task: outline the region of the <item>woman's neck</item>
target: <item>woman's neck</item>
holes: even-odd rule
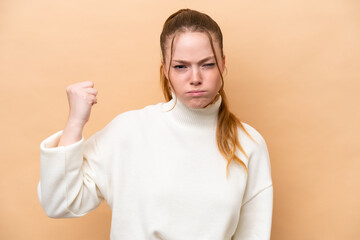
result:
[[[163,109],[170,118],[173,121],[180,126],[188,128],[195,130],[208,130],[212,129],[212,130],[216,129],[217,124],[217,120],[219,108],[222,100],[220,94],[215,101],[204,108],[191,108],[186,105],[174,96],[170,101],[164,104]]]

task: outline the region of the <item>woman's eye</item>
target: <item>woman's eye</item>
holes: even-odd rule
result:
[[[204,64],[204,67],[210,68],[215,66],[215,63],[206,63],[208,64]]]
[[[176,65],[174,66],[173,67],[173,68],[178,69],[184,69],[187,67],[184,65]]]

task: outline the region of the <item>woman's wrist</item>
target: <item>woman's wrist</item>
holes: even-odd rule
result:
[[[83,121],[72,120],[68,120],[68,121],[66,124],[59,142],[58,146],[64,146],[72,144],[77,142],[81,140],[82,138],[82,134],[85,123],[81,122]]]

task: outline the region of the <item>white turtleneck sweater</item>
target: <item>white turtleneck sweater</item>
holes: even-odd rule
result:
[[[82,140],[71,145],[56,147],[62,132],[57,132],[43,141],[40,146],[41,152],[41,175],[38,187],[38,198],[48,217],[60,218],[81,217],[97,207],[105,199],[112,210],[111,240],[149,240],[153,239],[174,240],[232,240],[270,239],[273,193],[269,158],[266,145],[260,134],[247,124],[242,124],[256,142],[250,138],[239,128],[239,140],[248,157],[247,159],[239,150],[238,155],[248,167],[248,175],[241,165],[232,161],[226,178],[226,166],[227,162],[219,152],[216,141],[217,114],[222,99],[215,103],[203,109],[191,109],[179,101],[173,109],[174,101],[150,106],[141,109],[120,114],[105,127],[86,141]]]

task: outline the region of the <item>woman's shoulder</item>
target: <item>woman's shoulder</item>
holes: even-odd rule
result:
[[[119,114],[109,122],[110,125],[117,125],[120,123],[125,123],[130,124],[135,123],[139,123],[139,121],[150,121],[151,118],[154,117],[160,112],[162,103],[156,103],[158,104],[149,105],[142,108],[123,112]]]
[[[251,152],[261,150],[267,150],[267,148],[265,140],[258,130],[256,129],[252,126],[246,123],[242,122],[241,121],[242,127],[239,128],[239,140],[241,145],[244,149],[244,150],[250,154]]]
[[[108,142],[106,141],[116,142],[116,140],[125,140],[132,136],[135,136],[137,132],[141,132],[145,128],[152,122],[156,122],[155,120],[159,114],[157,113],[161,111],[160,103],[152,105],[149,105],[140,109],[132,110],[123,112],[117,115],[107,124],[101,129],[94,134],[98,142]]]
[[[265,141],[263,137],[257,129],[256,129],[252,126],[247,123],[243,122],[241,122],[241,123],[244,128],[245,129],[240,129],[242,136],[243,134],[247,135],[246,132],[251,136],[251,138],[257,142],[260,142]]]

